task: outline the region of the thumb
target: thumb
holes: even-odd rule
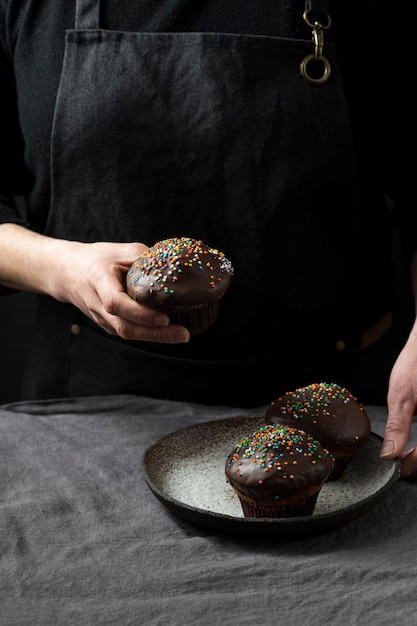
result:
[[[139,257],[140,257],[143,252],[149,248],[145,244],[137,242],[130,242],[128,243],[118,244],[118,259],[125,264],[129,265]]]
[[[404,452],[400,455],[401,465],[401,479],[406,479],[409,481],[417,482],[417,447],[415,446],[410,449]]]

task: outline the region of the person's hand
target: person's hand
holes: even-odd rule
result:
[[[91,243],[65,242],[65,249],[56,258],[55,268],[58,279],[54,280],[53,296],[60,301],[70,302],[79,308],[82,312],[110,334],[117,335],[126,340],[137,340],[164,343],[178,343],[187,342],[190,336],[188,330],[181,326],[169,324],[169,316],[134,301],[125,291],[126,274],[131,265],[147,247],[140,243],[115,243],[107,242]]]
[[[387,400],[388,408],[388,417],[385,429],[384,438],[381,454],[381,459],[392,459],[397,457],[401,458],[401,478],[411,480],[417,480],[417,446],[410,449],[406,449],[413,417],[416,413],[417,405],[417,322],[393,367],[390,377]]]
[[[110,334],[117,335],[126,340],[138,340],[162,343],[183,343],[189,341],[190,335],[187,329],[178,325],[171,325],[167,315],[135,302],[126,292],[125,282],[128,269],[147,247],[144,243],[116,243],[108,242],[84,243],[54,238],[37,233],[17,224],[5,223],[0,225],[0,283],[8,288],[49,295],[60,301],[71,303]]]

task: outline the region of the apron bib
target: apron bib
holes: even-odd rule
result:
[[[32,396],[83,395],[123,392],[174,398],[190,397],[192,387],[194,401],[241,404],[238,398],[228,398],[228,377],[237,375],[248,390],[242,404],[276,396],[277,379],[297,372],[301,358],[306,364],[306,376],[322,370],[330,352],[338,360],[347,358],[334,350],[338,340],[350,346],[357,317],[351,304],[352,261],[355,257],[355,169],[351,131],[341,79],[332,45],[326,44],[326,56],[331,67],[331,77],[320,86],[309,82],[300,74],[300,62],[313,52],[312,40],[216,33],[144,33],[103,30],[99,25],[99,0],[77,0],[75,29],[67,31],[64,60],[55,111],[51,145],[52,195],[47,235],[83,241],[140,241],[149,245],[170,236],[193,236],[224,251],[235,267],[235,277],[223,300],[217,323],[183,347],[119,341],[104,333],[72,307],[41,297],[42,314],[40,356],[55,374],[42,383],[32,375]],[[266,379],[255,399],[253,392],[253,377]],[[70,333],[76,323],[77,334]]]

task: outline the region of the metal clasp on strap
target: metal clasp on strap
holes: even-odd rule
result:
[[[310,82],[314,84],[321,84],[327,81],[331,72],[331,67],[329,62],[323,54],[324,38],[323,30],[331,27],[331,19],[329,15],[326,16],[327,21],[324,25],[319,21],[311,21],[310,17],[311,11],[307,8],[303,14],[303,18],[306,23],[312,30],[312,39],[314,46],[314,53],[306,56],[300,64],[300,69],[303,76]]]

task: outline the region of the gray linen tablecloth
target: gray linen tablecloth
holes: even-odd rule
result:
[[[242,409],[211,407],[128,396],[8,404],[0,408],[0,626],[93,625],[97,624],[194,626],[227,624],[252,625],[323,626],[417,624],[417,485],[399,480],[373,508],[346,525],[318,535],[286,540],[244,538],[204,528],[174,515],[153,494],[144,481],[141,465],[143,453],[154,441],[177,429],[209,420],[248,414]],[[386,418],[385,407],[367,407],[374,432],[382,435]],[[417,426],[413,426],[412,438],[417,440]]]

